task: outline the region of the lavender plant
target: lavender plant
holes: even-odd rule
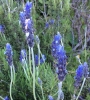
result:
[[[38,49],[38,53],[39,59],[38,57],[38,62],[36,61],[37,59],[37,57],[34,61],[34,53],[33,49],[34,45],[34,30],[33,21],[31,16],[32,4],[33,6],[32,2],[27,2],[25,6],[24,11],[20,13],[20,21],[22,26],[23,32],[24,32],[26,36],[26,40],[29,48],[29,58],[30,71],[33,79],[33,91],[34,99],[36,100],[35,89],[35,64],[38,63],[37,66],[39,64],[40,66],[40,53],[41,53],[39,44],[40,44],[38,36],[36,39],[37,42],[38,40],[37,45]],[[25,73],[29,73],[30,72],[27,72],[29,69],[28,67],[27,71],[25,71],[24,66],[23,68]],[[33,71],[32,72],[31,59],[32,58]],[[43,62],[42,58],[41,60],[41,64]],[[25,75],[28,76],[27,74]],[[38,69],[37,72],[38,73]],[[38,74],[36,75],[38,76]]]
[[[32,57],[33,71],[33,91],[34,99],[36,100],[35,89],[35,70],[34,57],[33,47],[34,45],[34,33],[33,35],[34,32],[33,23],[31,15],[32,4],[33,3],[28,1],[25,6],[24,11],[20,13],[20,20],[22,27],[22,28],[25,33],[27,42],[29,49],[29,56],[30,70],[30,71],[32,75],[31,68],[31,58],[30,57],[32,53]]]
[[[74,85],[77,90],[81,86],[79,93],[78,93],[77,97],[75,99],[78,100],[79,97],[84,86],[86,79],[88,77],[88,74],[89,74],[89,69],[88,69],[88,65],[87,62],[84,62],[84,64],[81,63],[80,59],[79,59],[79,57],[77,57],[80,63],[80,65],[78,67],[76,71],[76,76],[74,78],[75,79],[75,82]],[[75,97],[75,93],[73,97]],[[74,92],[76,92],[76,90]],[[83,83],[82,80],[83,80]],[[81,84],[83,84],[81,85]]]
[[[48,100],[59,99],[66,99],[64,100],[70,99],[71,96],[73,91],[73,85],[72,87],[73,81],[75,81],[74,85],[77,90],[75,94],[75,99],[83,99],[89,100],[89,95],[87,95],[88,80],[88,69],[89,65],[85,62],[85,63],[81,63],[79,58],[80,65],[76,70],[76,75],[73,80],[73,78],[74,73],[77,63],[74,56],[76,55],[77,51],[74,52],[74,54],[71,54],[71,47],[75,46],[77,42],[74,38],[76,39],[77,35],[76,32],[80,32],[80,28],[82,33],[83,33],[83,29],[84,29],[83,21],[81,17],[83,14],[88,16],[85,17],[86,21],[85,26],[86,24],[86,31],[85,38],[88,39],[89,35],[89,13],[83,11],[85,11],[84,7],[86,7],[87,3],[88,2],[83,1],[79,0],[79,1],[62,0],[56,1],[55,0],[43,1],[41,0],[33,2],[26,2],[28,0],[23,1],[21,0],[12,2],[8,2],[8,4],[4,3],[5,0],[1,0],[0,3],[0,15],[0,23],[2,23],[2,25],[6,24],[5,27],[5,35],[7,40],[4,41],[4,38],[1,38],[0,45],[0,94],[2,94],[1,100],[2,99],[3,100],[5,95],[8,95],[8,81],[9,81],[7,77],[8,77],[9,73],[8,73],[4,59],[2,57],[2,52],[4,45],[8,42],[12,43],[13,49],[15,50],[14,55],[14,60],[8,60],[8,58],[10,59],[13,57],[6,57],[6,59],[9,65],[12,65],[13,61],[15,62],[15,77],[17,77],[15,82],[15,86],[13,88],[12,94],[15,94],[12,96],[14,100],[20,99],[29,100],[29,99],[33,100],[34,99],[45,100],[50,99]],[[78,22],[74,20],[73,25],[74,28],[74,24],[78,26],[74,29],[74,33],[72,30],[70,26],[70,20],[72,16],[72,10],[70,6],[73,1],[75,4],[75,6],[80,5],[82,6],[78,6],[79,10],[75,10],[75,18],[79,20],[79,14],[81,19]],[[51,45],[51,52],[54,59],[54,66],[57,74],[53,72],[52,62],[52,58],[50,54],[50,43],[53,35],[57,30],[61,32],[62,33],[64,38],[62,43],[62,37],[58,32],[55,36]],[[22,3],[23,5],[23,10],[20,14],[20,21],[22,28],[22,33],[18,24],[18,13],[22,8]],[[89,50],[88,51],[86,47],[88,47],[89,40],[86,40],[86,43],[84,44],[85,50],[87,53],[85,53],[85,61],[86,61],[86,56],[89,55]],[[66,67],[66,66],[68,64],[68,67],[69,73],[66,77],[67,72]],[[3,9],[5,12],[4,16],[3,16],[1,8],[2,5]],[[81,47],[81,45],[77,47],[74,50],[82,48]],[[82,62],[84,62],[84,57],[83,53],[81,59],[82,57]],[[13,12],[13,7],[17,6],[18,4],[18,8],[16,7]],[[45,62],[45,58],[48,62],[44,64],[41,63]],[[46,56],[46,57],[40,52],[43,51]],[[85,84],[85,90],[83,89],[84,91],[81,91]],[[25,37],[22,42],[22,36],[24,36],[25,34]],[[86,96],[81,98],[82,93]],[[20,54],[20,62],[18,62],[19,58],[19,52]],[[67,61],[67,56],[69,60],[67,64],[66,63]],[[58,84],[58,93],[57,90],[57,82]],[[79,53],[83,52],[83,48]],[[66,57],[66,54],[65,50],[68,52]],[[63,84],[63,92],[62,89],[62,82]],[[82,23],[83,28],[80,26],[81,24]],[[82,35],[82,39],[84,39],[83,34]],[[81,20],[81,22],[80,25],[78,24]],[[80,9],[80,15],[78,12]],[[34,33],[38,34],[38,36],[34,34]],[[33,47],[37,46],[37,49]],[[1,92],[6,90],[7,92]],[[64,44],[65,45],[65,49],[64,51]],[[8,14],[7,12],[6,14],[7,10],[8,8]],[[2,32],[0,33],[4,36]],[[5,16],[8,15],[8,18]],[[25,48],[26,49],[21,49],[21,48]],[[58,94],[58,99],[57,96],[57,92]],[[32,11],[33,9],[33,13],[32,15]],[[27,51],[27,47],[28,45],[28,49]],[[38,55],[34,55],[34,53],[36,54]],[[56,76],[54,75],[57,75],[58,79]],[[13,87],[13,83],[12,81],[12,85]],[[26,3],[24,6],[25,1]],[[86,10],[89,9],[88,7]],[[22,34],[23,31],[24,35]],[[26,42],[24,40],[25,38]],[[18,2],[19,4],[16,3]],[[73,40],[72,38],[73,35]],[[80,87],[81,85],[81,90]],[[84,3],[85,2],[85,6]],[[72,31],[72,35],[71,32]],[[80,88],[80,92],[79,91]]]
[[[15,69],[13,63],[13,53],[11,45],[8,43],[6,45],[5,56],[6,54],[6,59],[8,63],[8,64],[10,67],[11,72],[11,76],[10,89],[10,96],[11,100],[13,100],[12,95],[12,84],[16,83],[15,82]]]
[[[66,54],[64,50],[64,47],[62,42],[62,38],[59,32],[58,31],[57,35],[55,35],[51,46],[52,56],[53,56],[55,60],[55,64],[56,72],[58,76],[58,78],[60,82],[58,84],[58,96],[57,100],[63,99],[65,98],[61,98],[62,90],[62,83],[64,80],[67,73],[66,66],[66,61],[67,59]]]

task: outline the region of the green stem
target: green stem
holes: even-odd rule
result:
[[[38,65],[40,65],[40,48],[39,44],[37,44],[38,50]]]
[[[44,62],[45,62],[45,61],[43,57],[41,50],[40,52],[41,56]]]
[[[87,53],[86,50],[87,45],[86,41],[86,38],[87,26],[85,29],[85,62],[86,60]]]
[[[41,86],[42,94],[43,100],[45,100],[44,97],[44,95],[42,85]]]
[[[47,23],[47,18],[46,11],[45,0],[43,0],[44,4],[44,16]]]
[[[10,6],[10,0],[9,0],[7,5],[8,9],[8,16],[10,21],[11,21],[10,14],[11,13]]]
[[[35,66],[34,57],[33,46],[31,49],[32,57],[33,69],[33,92],[34,100],[36,100],[35,89]]]
[[[12,69],[13,77],[13,83],[15,83],[15,69],[14,65],[12,65]]]
[[[28,77],[25,67],[25,65],[22,65],[26,78],[28,79]]]
[[[26,60],[25,61],[25,66],[28,77],[28,81],[30,78],[30,74],[28,66]]]
[[[13,0],[12,1],[12,9],[13,7]]]
[[[58,85],[58,96],[57,100],[60,100],[60,98],[62,90],[62,82],[59,82]]]
[[[86,80],[86,78],[84,78],[83,81],[81,88],[76,99],[77,100],[78,100],[79,97],[83,88],[84,84]]]
[[[29,60],[30,72],[33,77],[32,73],[31,64],[31,51],[30,47],[28,47],[29,49]]]
[[[12,70],[12,66],[10,66],[11,72],[11,77],[10,88],[10,96],[11,100],[13,100],[12,95],[12,87],[13,77]]]
[[[57,95],[58,93],[57,91],[53,96],[53,97]]]
[[[40,46],[41,45],[37,44],[38,52],[38,65],[40,65]],[[39,67],[37,67],[37,76],[38,78],[39,71]]]

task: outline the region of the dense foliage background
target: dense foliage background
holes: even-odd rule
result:
[[[72,94],[73,96],[74,86],[74,78],[76,69],[79,64],[79,63],[75,56],[79,55],[82,63],[86,61],[90,67],[90,14],[90,0],[29,0],[33,2],[32,17],[32,18],[34,22],[34,34],[39,36],[40,42],[40,49],[42,53],[46,56],[46,62],[38,67],[40,68],[39,72],[39,77],[41,78],[43,85],[43,89],[44,95],[46,100],[48,99],[48,95],[51,94],[55,99],[56,100],[57,96],[58,87],[57,85],[58,81],[57,76],[55,73],[55,69],[53,63],[53,58],[51,54],[51,45],[54,35],[59,31],[62,36],[64,45],[67,57],[68,57],[67,63],[67,67],[68,73],[64,82],[63,83],[64,100],[71,100]],[[19,15],[22,10],[23,10],[25,4],[28,0],[0,0],[0,25],[3,25],[3,31],[2,33],[0,29],[0,96],[5,97],[6,95],[9,96],[9,92],[10,74],[10,69],[6,61],[4,53],[6,43],[10,43],[12,45],[13,51],[13,59],[16,72],[16,80],[15,84],[12,89],[12,95],[14,100],[35,100],[33,99],[32,86],[32,77],[30,85],[25,78],[21,64],[19,60],[20,50],[25,48],[28,52],[28,47],[25,39],[25,35],[22,30],[19,20]],[[81,94],[81,95],[83,99],[78,99],[81,100],[90,100],[90,81],[89,77],[86,81],[85,85]],[[37,100],[42,100],[42,95],[40,86],[36,83],[36,92]],[[34,49],[34,53],[37,54],[37,47],[35,44]],[[85,38],[85,33],[86,35],[86,41]]]

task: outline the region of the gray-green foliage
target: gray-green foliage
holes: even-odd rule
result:
[[[49,94],[53,96],[55,99],[56,100],[57,96],[57,92],[58,88],[57,84],[58,82],[57,76],[52,65],[53,65],[53,60],[51,54],[51,50],[50,46],[52,41],[53,35],[57,33],[59,30],[63,38],[64,45],[68,58],[67,64],[68,74],[63,84],[63,89],[65,96],[65,100],[71,99],[71,97],[73,93],[74,88],[73,87],[75,71],[79,63],[78,62],[75,57],[78,53],[80,54],[81,60],[83,63],[85,60],[85,51],[83,51],[81,50],[80,52],[76,53],[71,52],[72,50],[72,48],[69,43],[73,44],[71,21],[74,15],[74,11],[72,11],[71,6],[71,2],[73,1],[67,0],[35,0],[33,7],[32,16],[34,21],[35,33],[36,34],[39,36],[40,40],[41,51],[45,54],[47,59],[47,63],[43,64],[39,66],[39,76],[41,79],[43,84],[42,85],[45,98],[45,100],[47,100],[47,98]],[[18,3],[18,0],[9,0],[14,2],[12,3],[13,2],[10,3],[11,9],[9,13],[7,2],[6,4],[6,1],[8,0],[0,0],[0,24],[3,24],[5,27],[5,31],[4,35],[0,33],[0,95],[4,96],[9,95],[10,72],[10,69],[8,65],[7,64],[4,53],[4,48],[6,43],[8,42],[12,45],[14,53],[14,61],[16,73],[16,81],[15,85],[12,90],[14,92],[12,92],[14,99],[15,100],[33,100],[32,85],[32,76],[30,80],[31,81],[29,84],[25,77],[22,67],[19,61],[19,57],[20,51],[22,48],[27,48],[27,47],[24,34],[22,31],[21,27],[19,24],[19,16],[20,10],[21,12],[23,8],[23,4],[22,0],[20,0]],[[36,95],[39,100],[42,100],[42,96],[41,89],[38,83],[36,78]],[[45,28],[45,23],[49,21],[49,20],[53,19],[55,21],[53,25],[51,25],[47,28]],[[85,92],[86,98],[86,100],[89,100],[90,97],[88,92],[89,91]],[[76,40],[74,42],[75,46],[77,44],[77,40],[76,37],[78,37],[75,31],[75,38]],[[89,50],[87,50],[87,57],[89,63],[89,58],[90,54]],[[35,53],[37,53],[37,50],[35,46]],[[88,6],[90,2],[90,1],[88,1]],[[84,29],[84,24],[83,27],[82,29]],[[90,9],[89,5],[88,8],[89,9]],[[24,0],[27,1],[29,1],[28,0]],[[89,87],[88,85],[87,89]],[[83,19],[82,22],[83,24]]]

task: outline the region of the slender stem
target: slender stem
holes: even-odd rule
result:
[[[40,48],[39,44],[37,44],[38,50],[38,65],[40,65]]]
[[[31,63],[31,51],[30,47],[28,47],[29,49],[29,60],[30,72],[32,76],[32,74]]]
[[[47,23],[47,18],[46,11],[45,0],[43,0],[44,4],[44,16]]]
[[[22,66],[26,77],[28,80],[28,76],[25,68],[25,64],[23,65]]]
[[[56,10],[56,0],[53,0],[54,6]]]
[[[78,100],[79,97],[83,88],[84,84],[86,80],[86,78],[84,78],[81,88],[76,99],[77,100]]]
[[[3,35],[3,36],[6,41],[6,38],[4,34]]]
[[[11,100],[13,100],[12,95],[12,88],[13,76],[12,70],[12,66],[10,66],[11,72],[11,77],[10,88],[10,96]]]
[[[43,60],[44,63],[45,61],[43,57],[41,50],[40,52],[41,56]]]
[[[10,14],[11,10],[10,9],[10,0],[9,0],[7,5],[8,9],[8,16],[10,21],[11,21]]]
[[[64,46],[63,43],[62,38],[61,41],[61,45]]]
[[[87,26],[85,29],[85,62],[86,60],[87,53],[86,50],[87,45],[86,41],[86,38]]]
[[[41,86],[42,94],[43,100],[44,100],[44,95],[42,85]]]
[[[74,89],[74,93],[71,98],[71,100],[75,100],[76,98],[75,93],[76,95],[76,89]]]
[[[26,60],[25,61],[25,66],[28,77],[29,82],[30,80],[29,81],[30,78],[30,74],[28,66]]]
[[[53,96],[53,97],[57,95],[58,93],[57,91]]]
[[[0,95],[0,99],[4,100],[5,99],[1,96]]]
[[[38,52],[38,65],[40,65],[40,46],[41,45],[37,44]],[[37,76],[38,78],[39,71],[39,67],[37,67]]]
[[[14,65],[12,65],[12,69],[13,77],[13,83],[15,83],[15,69]]]
[[[58,96],[57,100],[60,100],[60,98],[62,90],[62,82],[59,82],[58,85]]]
[[[13,7],[13,0],[12,1],[12,9]]]
[[[35,67],[34,56],[33,47],[31,48],[32,58],[33,70],[33,92],[34,100],[36,100],[35,89]]]

